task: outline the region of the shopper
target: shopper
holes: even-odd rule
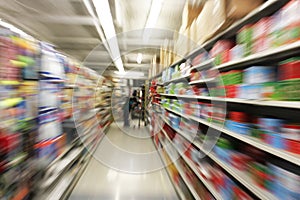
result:
[[[129,119],[130,108],[130,104],[129,101],[130,103],[130,99],[127,95],[124,100],[125,102],[123,106],[123,113],[124,127],[128,127],[130,126]]]

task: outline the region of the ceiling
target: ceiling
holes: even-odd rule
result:
[[[55,45],[57,49],[64,52],[82,62],[87,66],[101,73],[109,65],[111,70],[116,70],[112,61],[110,55],[102,43],[94,23],[93,17],[91,16],[82,0],[0,0],[0,17],[5,20],[38,39],[46,41]],[[166,39],[172,40],[175,31],[179,30],[181,23],[181,17],[185,1],[163,0],[162,8],[157,21],[153,30],[151,28],[151,36],[147,43],[143,39],[144,30],[151,8],[152,0],[108,0],[117,36],[121,57],[126,70],[145,71],[146,75],[153,55],[159,54],[159,49]],[[143,53],[143,60],[142,64],[136,64],[137,53]]]

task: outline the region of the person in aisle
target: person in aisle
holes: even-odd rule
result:
[[[139,103],[138,92],[137,90],[134,90],[131,98],[130,99],[130,109],[131,119],[134,119],[137,115],[138,117],[139,112],[138,114],[139,110],[138,111],[139,107]]]
[[[123,113],[124,127],[129,127],[130,125],[129,121],[130,105],[130,99],[127,95],[124,100],[125,102],[123,106]]]

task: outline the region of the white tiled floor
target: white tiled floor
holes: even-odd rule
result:
[[[162,165],[161,161],[147,130],[142,126],[140,129],[136,128],[127,128],[125,132],[121,131],[117,125],[113,124],[110,129],[105,138],[101,142],[95,154],[83,175],[74,189],[72,194],[70,197],[71,200],[79,200],[86,199],[90,200],[94,199],[101,200],[140,200],[176,200],[178,198],[166,172]]]

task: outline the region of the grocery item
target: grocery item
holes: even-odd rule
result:
[[[229,120],[226,120],[226,121],[225,125],[227,129],[232,131],[236,133],[239,133],[245,135],[251,135],[251,130],[250,125],[246,123],[242,123]]]
[[[247,114],[243,112],[242,112],[233,111],[229,112],[229,119],[236,122],[244,123],[248,122],[248,120],[249,118]]]
[[[240,44],[239,44],[237,45],[236,45],[229,50],[230,55],[229,56],[231,60],[236,60],[241,59],[244,55],[245,54],[244,51],[244,46]]]
[[[283,120],[274,118],[258,118],[258,126],[263,130],[271,132],[278,133],[281,131],[283,124]]]
[[[279,80],[283,81],[285,80],[289,80],[300,79],[300,57],[295,57],[288,59],[279,63],[279,67],[278,72],[279,76]]]
[[[263,164],[256,162],[250,162],[248,172],[249,170],[250,176],[250,177],[254,180],[255,184],[264,189],[268,189],[271,179],[270,172],[267,166]]]
[[[230,150],[233,148],[232,145],[229,140],[223,139],[225,138],[220,138],[217,143],[215,147],[214,146],[214,150],[217,156],[221,159],[229,163],[230,161]]]
[[[210,52],[210,55],[213,59],[214,57],[214,63],[217,65],[219,65],[223,63],[227,62],[231,60],[230,55],[230,50],[234,45],[234,43],[232,41],[228,40],[219,40],[213,47]]]
[[[227,85],[225,86],[226,96],[228,98],[237,98],[239,94],[239,87],[241,86],[237,85]]]
[[[261,99],[262,97],[262,92],[263,86],[260,84],[243,84],[239,86],[238,94],[238,98],[245,99],[253,100],[257,99]]]
[[[274,163],[268,163],[268,167],[269,167],[272,179],[270,186],[270,190],[276,197],[280,199],[284,198],[289,199],[299,199],[300,195],[300,184],[299,186],[300,180],[300,175],[295,173],[294,170],[292,172],[285,169],[285,167],[286,167],[284,163],[276,162]]]
[[[261,98],[264,99],[275,99],[279,97],[276,97],[276,88],[278,84],[277,82],[270,82],[268,83],[264,83],[262,84],[261,93]]]
[[[210,59],[209,54],[206,52],[202,52],[204,53],[201,53],[195,57],[192,61],[192,66],[195,66],[207,61],[208,60]]]
[[[249,156],[245,154],[237,152],[232,152],[231,155],[230,164],[237,169],[242,171],[246,171],[247,169],[247,164],[253,160],[254,159]]]
[[[245,57],[251,55],[253,52],[253,26],[251,25],[246,25],[238,32],[236,40],[237,44],[242,45],[243,49],[243,57]]]
[[[238,70],[232,70],[230,71],[225,73],[221,73],[221,78],[223,82],[224,86],[233,85],[241,84],[243,80],[243,75],[242,71]]]
[[[278,82],[277,86],[275,89],[275,95],[278,100],[286,100],[295,101],[300,100],[300,81],[298,80],[292,80],[288,81],[282,81]]]
[[[272,82],[276,80],[276,78],[275,67],[261,66],[254,66],[244,70],[243,83],[246,84],[256,84],[261,83]]]
[[[272,23],[271,17],[265,17],[260,20],[255,24],[253,26],[253,41],[254,39],[253,48],[253,53],[258,53],[266,50],[271,47],[271,41],[269,36]]]
[[[296,140],[300,141],[300,125],[294,124],[295,125],[291,124],[284,124],[281,129],[282,137],[287,139]]]

